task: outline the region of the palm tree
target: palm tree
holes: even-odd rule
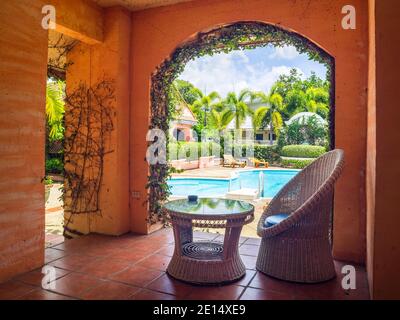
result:
[[[198,98],[191,106],[192,111],[197,115],[203,113],[204,115],[203,123],[204,127],[207,127],[207,120],[208,114],[212,109],[214,107],[220,102],[220,97],[218,93],[214,91],[207,95],[203,94],[204,93],[200,90],[196,88],[194,91],[198,97]]]
[[[238,132],[237,138],[241,137],[241,126],[245,120],[247,115],[251,115],[252,112],[248,105],[248,98],[252,99],[251,98],[252,92],[247,89],[243,89],[237,96],[235,92],[229,92],[226,98],[223,102],[224,107],[230,110],[233,114],[233,118],[235,122],[235,128]]]
[[[282,96],[278,93],[273,93],[268,96],[263,93],[258,93],[256,100],[266,104],[265,106],[262,106],[256,109],[252,116],[252,121],[254,130],[256,130],[263,126],[266,121],[269,125],[270,131],[270,144],[273,145],[273,140],[272,131],[278,136],[281,129],[283,125],[283,115],[285,111],[283,100]]]
[[[323,88],[319,87],[311,87],[306,90],[305,94],[306,106],[307,111],[319,114],[321,116],[326,119],[329,112],[329,94],[327,90]]]
[[[64,101],[63,96],[64,88],[65,84],[61,81],[55,82],[48,82],[46,88],[46,117],[49,130],[49,136],[50,140],[61,140],[63,136],[64,130],[63,124],[64,110]]]
[[[226,128],[233,119],[234,115],[233,111],[228,108],[225,108],[220,111],[217,110],[217,108],[213,108],[210,113],[210,123],[212,127],[218,130],[219,134],[221,134],[223,130],[227,129]]]

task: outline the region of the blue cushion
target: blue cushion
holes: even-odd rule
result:
[[[266,227],[270,227],[275,225],[279,223],[285,219],[289,216],[289,214],[283,213],[279,213],[279,214],[268,216],[270,217],[267,217],[264,223],[265,228]]]

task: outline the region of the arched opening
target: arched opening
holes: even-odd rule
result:
[[[310,59],[324,64],[327,68],[327,78],[331,84],[329,97],[330,101],[329,120],[330,149],[335,147],[334,127],[335,111],[334,58],[328,53],[313,42],[301,35],[278,26],[260,22],[249,22],[245,21],[221,26],[205,32],[200,32],[174,50],[170,57],[162,63],[152,75],[151,90],[151,106],[150,129],[160,129],[167,133],[169,129],[170,117],[175,106],[170,103],[171,85],[183,70],[187,62],[197,57],[219,53],[226,53],[236,50],[250,49],[270,45],[279,46],[290,45],[295,47],[298,52],[307,54]],[[169,174],[168,165],[163,164],[150,165],[150,175],[149,180],[153,182],[149,184],[149,217],[152,222],[164,219],[160,204],[167,199],[168,193],[165,189],[165,181]]]

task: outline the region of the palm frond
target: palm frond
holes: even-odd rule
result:
[[[283,124],[283,120],[281,115],[278,111],[274,111],[275,112],[272,112],[271,119],[273,126],[274,132],[278,137],[279,135],[281,127],[282,129]]]
[[[257,108],[253,114],[252,119],[252,121],[253,129],[256,130],[260,129],[261,126],[265,117],[270,109],[270,107],[266,106],[262,106],[258,108]]]

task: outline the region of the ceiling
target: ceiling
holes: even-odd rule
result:
[[[91,0],[100,6],[103,7],[108,7],[120,5],[132,11],[136,11],[145,9],[150,8],[163,6],[184,2],[188,2],[193,0]]]

